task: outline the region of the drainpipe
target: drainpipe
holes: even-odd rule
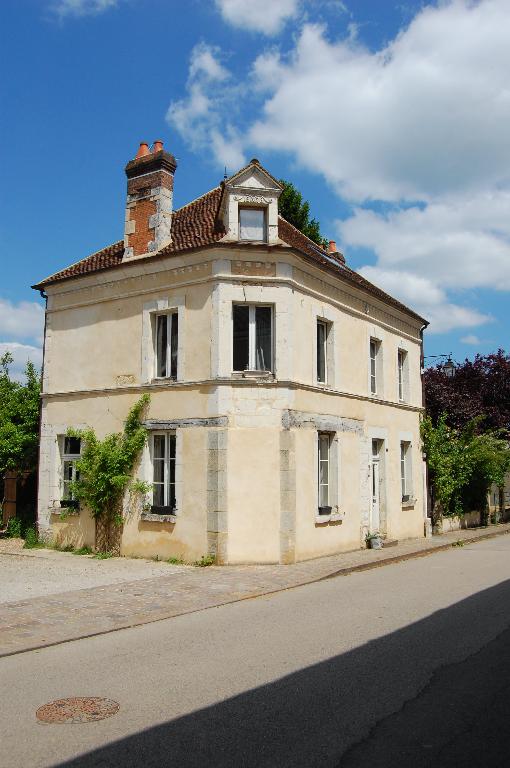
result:
[[[427,538],[432,536],[432,526],[431,511],[429,508],[429,499],[428,466],[426,458],[424,460],[424,504],[425,508],[424,525],[424,536]],[[425,323],[420,329],[420,371],[422,394],[422,408],[425,409],[426,405],[426,398],[425,393],[424,378],[423,374],[424,370],[424,348],[423,333],[429,324]]]
[[[44,371],[46,341],[47,319],[47,313],[48,297],[43,288],[39,290],[40,295],[45,301],[45,316],[44,323],[43,346],[43,353],[40,378],[41,384],[41,389],[39,401],[39,437],[38,456],[36,480],[36,529],[39,536],[38,503],[39,505],[39,487],[40,465],[41,440],[42,426],[42,399],[43,393]]]

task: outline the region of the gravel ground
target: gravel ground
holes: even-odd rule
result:
[[[174,573],[180,573],[191,566],[173,566],[163,562],[123,558],[113,558],[105,560],[98,560],[88,556],[79,556],[47,549],[33,550],[22,550],[23,541],[15,539],[1,539],[0,544],[0,604],[61,593],[74,590],[170,575]]]

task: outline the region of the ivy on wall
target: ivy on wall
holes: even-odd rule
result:
[[[95,519],[100,519],[110,522],[122,523],[122,501],[125,492],[128,488],[133,491],[143,493],[148,490],[147,484],[132,479],[134,467],[143,449],[147,436],[147,431],[142,422],[151,400],[149,394],[144,394],[131,409],[125,422],[123,432],[111,434],[100,440],[92,429],[77,430],[71,429],[67,431],[69,436],[80,438],[82,442],[82,450],[80,458],[76,461],[77,479],[71,485],[73,496],[84,506],[88,508]]]

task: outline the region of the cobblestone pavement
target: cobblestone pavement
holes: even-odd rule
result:
[[[384,550],[361,550],[289,565],[207,567],[203,568],[175,567],[166,575],[106,584],[0,605],[0,657],[164,619],[298,586],[307,583],[425,555],[451,546],[457,542],[469,543],[499,535],[510,533],[510,523],[493,527],[452,532],[433,539],[414,539]],[[0,551],[0,567],[3,558],[13,557]],[[54,553],[64,558],[73,556],[62,553]]]
[[[79,556],[50,549],[23,549],[23,539],[0,539],[0,604],[29,599],[45,597],[60,593],[103,586],[110,584],[140,580],[161,576],[169,576],[175,573],[181,573],[187,566],[176,566],[165,562],[131,558],[112,558],[100,560],[87,556]]]

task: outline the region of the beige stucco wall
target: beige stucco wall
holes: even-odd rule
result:
[[[279,561],[279,513],[280,503],[279,430],[270,428],[253,428],[239,429],[233,428],[229,433],[228,470],[228,499],[229,521],[228,558],[231,563],[253,562],[272,563]]]
[[[419,436],[421,399],[419,322],[306,263],[289,251],[219,249],[148,261],[62,283],[49,289],[40,474],[39,522],[43,535],[75,535],[77,545],[93,543],[93,524],[85,512],[61,522],[51,512],[60,497],[58,438],[69,427],[92,426],[100,436],[120,430],[130,407],[144,391],[151,393],[149,418],[157,421],[194,420],[193,424],[177,427],[181,490],[176,522],[148,522],[127,505],[122,541],[123,554],[197,559],[212,547],[227,562],[284,562],[358,548],[369,528],[369,454],[373,437],[384,440],[383,484],[385,532],[391,539],[423,535],[423,473]],[[274,307],[275,377],[246,378],[232,373],[232,302],[268,303]],[[327,523],[317,521],[317,483],[316,440],[320,415],[332,416],[338,448],[338,513]],[[179,312],[179,369],[177,382],[154,380],[152,373],[151,311],[174,308]],[[333,324],[329,379],[326,385],[316,383],[316,321],[319,316]],[[413,505],[403,510],[400,489],[400,440],[412,443]],[[383,385],[375,398],[369,395],[369,337],[382,341]],[[400,347],[408,352],[409,380],[407,403],[398,403],[397,352]],[[310,414],[311,424],[283,429],[286,411]],[[213,427],[195,421],[222,418],[222,433],[215,442]],[[140,463],[139,478],[151,481],[147,450]]]

